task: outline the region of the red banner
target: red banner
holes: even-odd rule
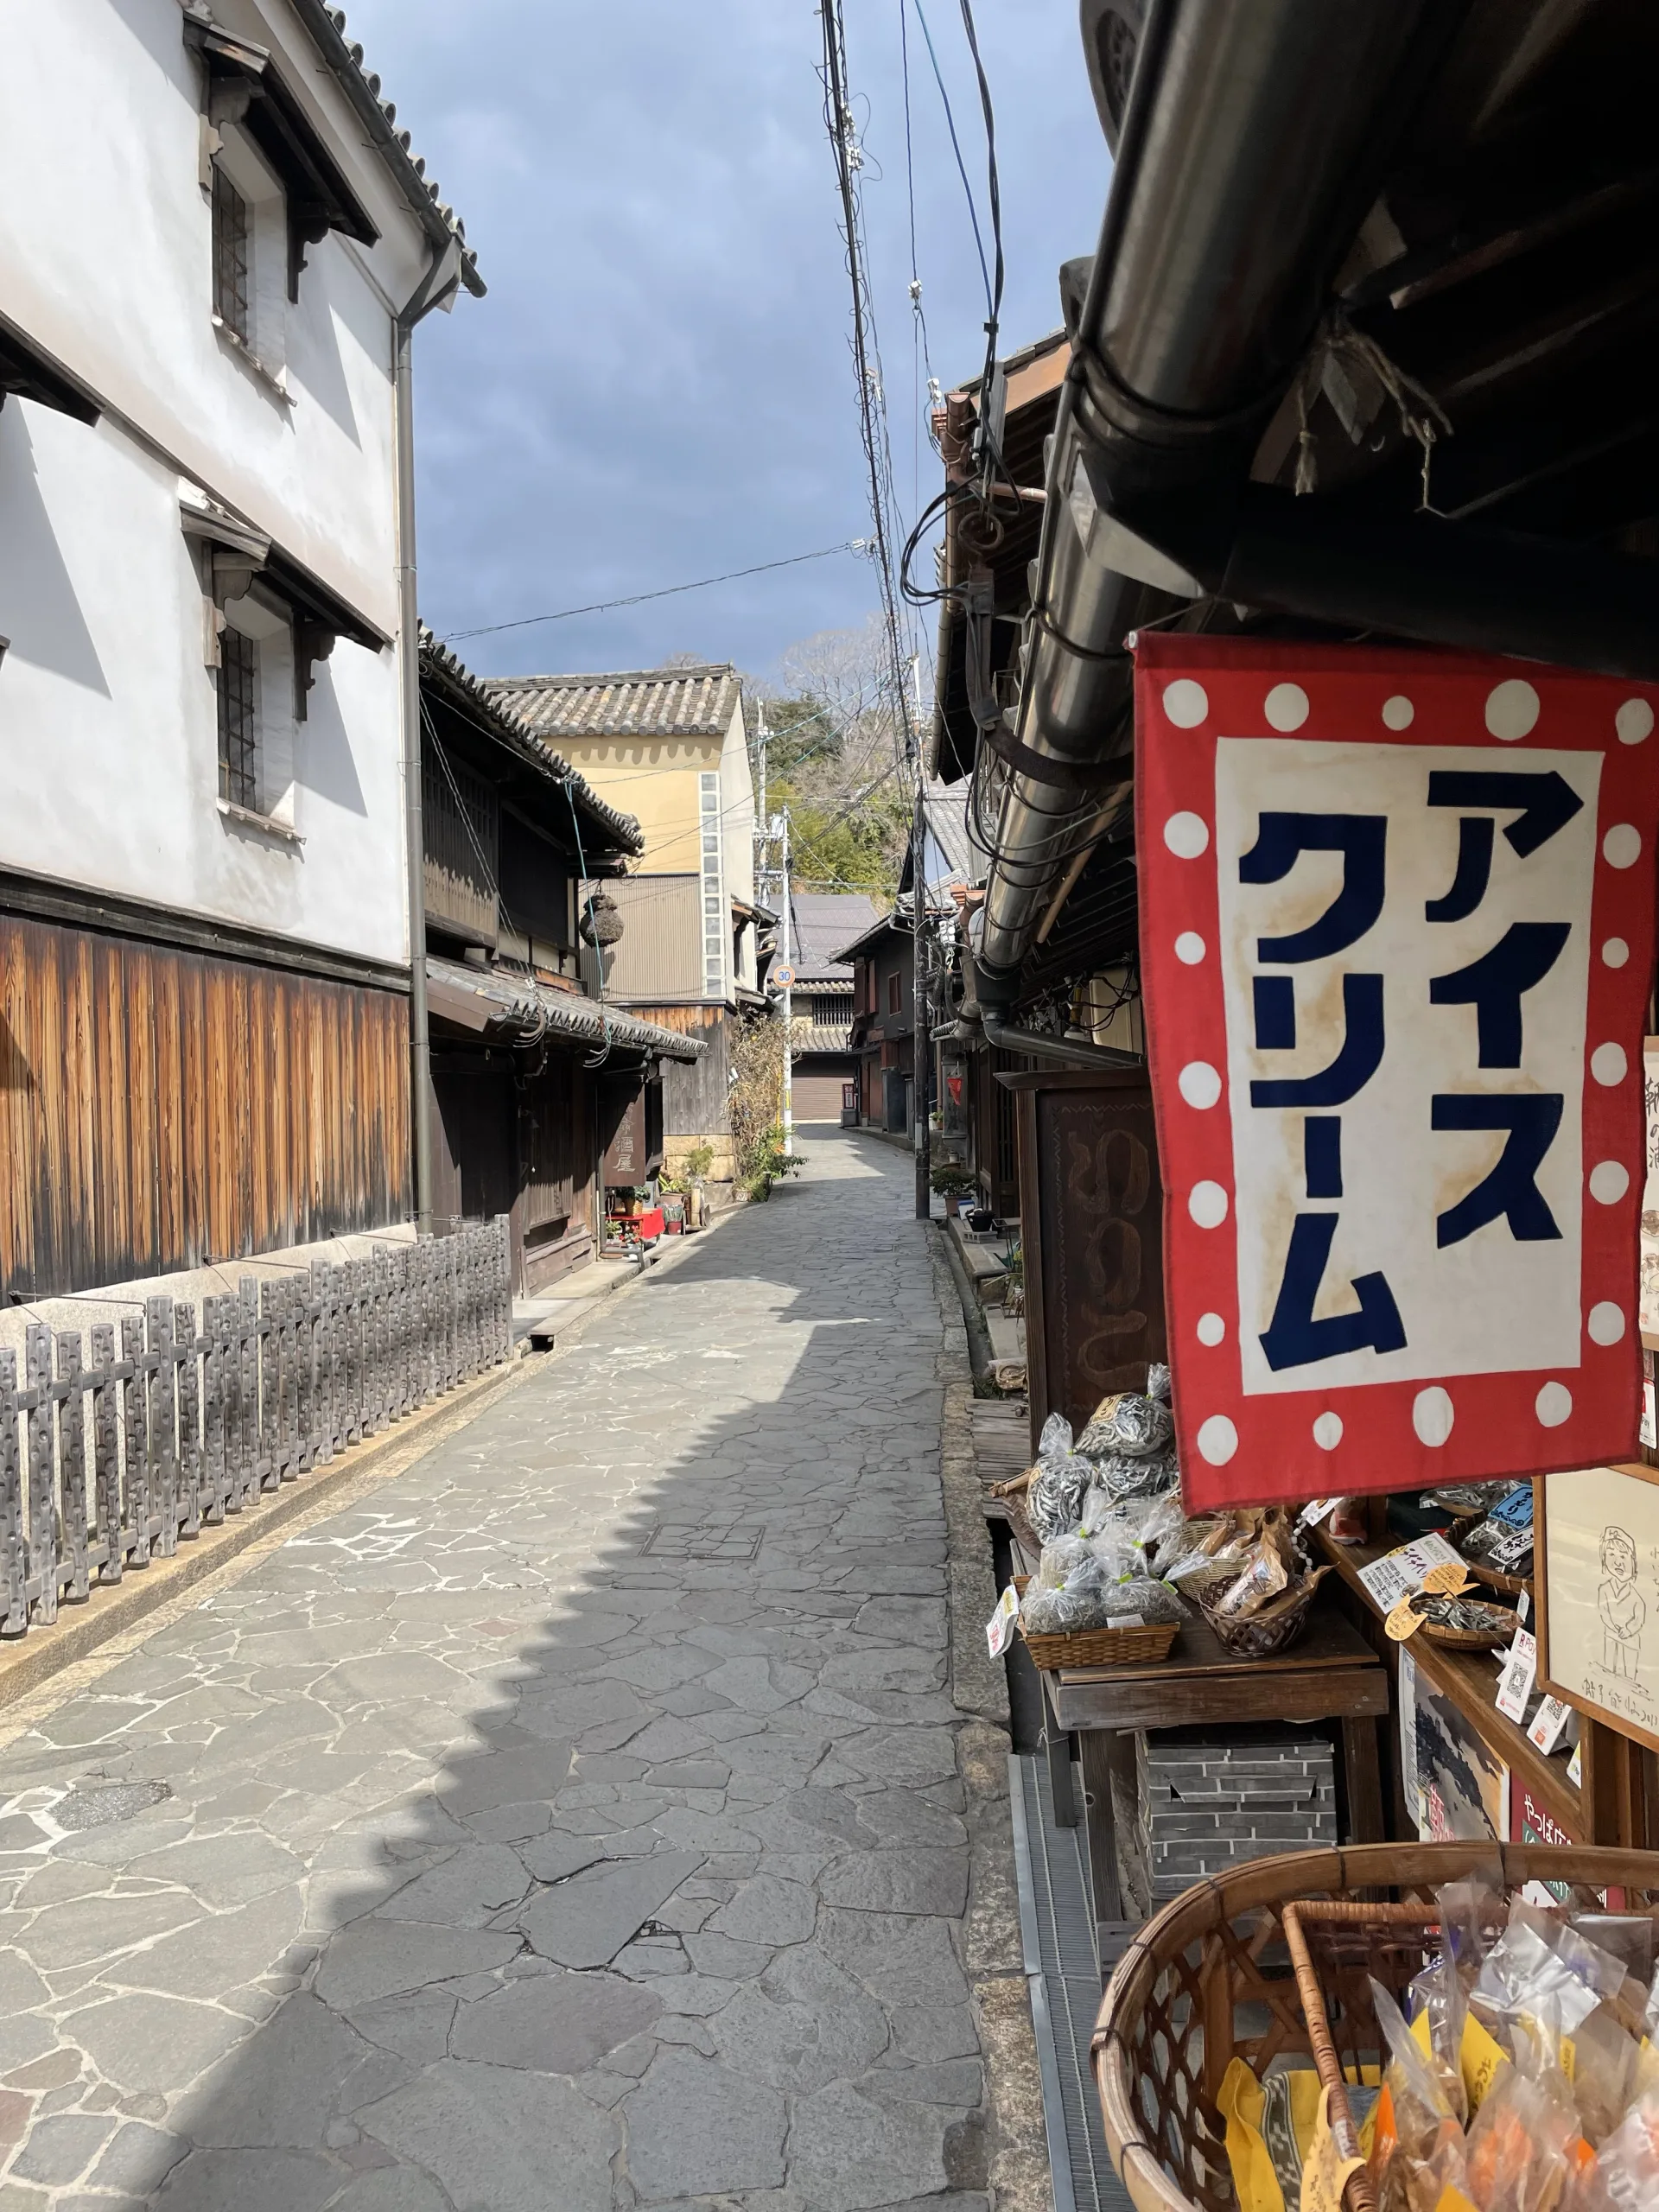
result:
[[[1168,1332],[1184,1488],[1189,1508],[1396,1489],[1579,1467],[1632,1455],[1641,1405],[1637,1255],[1645,1166],[1643,1043],[1653,961],[1656,829],[1659,829],[1658,687],[1449,654],[1144,635],[1136,646],[1136,788],[1141,970],[1164,1186]]]

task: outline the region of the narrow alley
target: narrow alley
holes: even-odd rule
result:
[[[599,2212],[674,2202],[833,2212],[927,2201],[936,2212],[981,2212],[991,2149],[972,1970],[961,1713],[950,1695],[939,1452],[947,1332],[904,1150],[838,1132],[807,1141],[807,1172],[601,1310],[587,1333],[401,1474],[270,1550],[10,1742],[3,1815],[0,2128],[13,2146],[0,2204],[276,2212]]]

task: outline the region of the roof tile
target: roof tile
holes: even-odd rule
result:
[[[632,738],[725,735],[741,695],[741,679],[734,665],[722,664],[665,670],[576,676],[539,676],[491,680],[487,689],[527,727],[547,741],[591,736]]]

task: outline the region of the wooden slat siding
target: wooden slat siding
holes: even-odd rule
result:
[[[0,916],[0,1294],[42,1297],[168,1270],[232,1261],[288,1244],[385,1226],[407,1215],[409,1164],[407,1008],[398,995],[16,918]]]

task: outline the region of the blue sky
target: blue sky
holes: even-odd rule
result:
[[[428,320],[416,338],[422,612],[441,634],[677,583],[868,534],[834,175],[816,75],[821,29],[810,0],[601,1],[353,0],[348,25],[475,245],[490,296]],[[995,101],[1007,268],[1003,351],[1056,326],[1059,261],[1092,248],[1109,175],[1070,0],[978,0],[978,29]],[[877,602],[868,564],[842,556],[639,607],[456,642],[469,665],[490,674],[650,666],[685,650],[766,674],[792,640],[862,620]],[[916,436],[899,0],[845,0],[849,72],[861,118],[874,286],[900,501],[938,488],[938,461]],[[913,7],[908,0],[918,264],[934,371],[947,387],[980,365],[984,305],[972,231]],[[984,137],[957,0],[923,0],[984,223]]]

